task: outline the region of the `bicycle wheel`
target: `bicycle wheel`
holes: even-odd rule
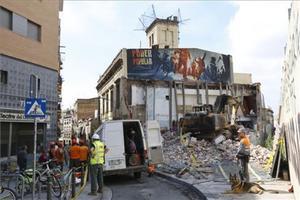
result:
[[[51,191],[54,196],[58,198],[61,196],[61,191],[62,193],[61,189],[62,191],[61,185],[58,179],[53,175],[51,175],[51,181],[52,185],[51,187]]]
[[[15,191],[11,189],[6,187],[1,187],[0,192],[0,200],[17,200],[17,196],[15,192],[13,192]]]

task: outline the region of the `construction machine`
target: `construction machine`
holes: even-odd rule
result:
[[[191,133],[191,135],[200,139],[212,139],[221,133],[225,133],[226,137],[230,138],[234,135],[231,134],[236,134],[236,126],[231,124],[231,117],[236,115],[231,111],[233,110],[237,111],[241,104],[238,99],[228,95],[224,95],[217,96],[214,106],[210,104],[206,104],[199,106],[193,107],[193,112],[186,113],[183,118],[180,119],[180,125],[182,133],[183,134],[187,133]]]

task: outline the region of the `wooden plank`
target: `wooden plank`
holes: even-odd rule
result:
[[[175,102],[175,107],[176,115],[177,129],[177,134],[179,130],[179,123],[178,108],[178,101],[177,97],[178,99],[177,94],[177,85],[175,81],[174,84],[174,96],[175,100],[174,98]]]
[[[185,105],[185,92],[184,83],[182,83],[182,90],[183,104],[183,117],[185,113],[186,112]]]
[[[172,95],[173,81],[170,81],[169,84],[169,129],[173,128],[172,127]]]
[[[208,94],[209,96],[208,91],[208,85],[206,81],[205,86],[205,91],[206,105],[210,104],[209,103],[209,97]]]

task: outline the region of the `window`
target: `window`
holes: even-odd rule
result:
[[[154,32],[151,36],[152,42],[151,40],[153,46],[154,42]]]
[[[37,77],[35,75],[31,75],[30,78],[30,97],[35,97],[36,91],[36,83],[38,84],[37,87],[37,95],[39,94],[40,90],[40,81],[39,77],[37,81],[36,79]]]
[[[114,96],[113,92],[113,89],[111,89],[110,92],[110,111],[113,112],[114,105],[114,101],[113,94]]]
[[[14,32],[19,34],[37,41],[41,41],[41,26],[33,22],[22,16],[12,12],[2,7],[0,7],[0,27],[3,27],[13,31]]]
[[[120,107],[120,82],[118,82],[120,81],[116,82],[116,108],[119,109]]]
[[[6,28],[10,30],[12,30],[12,12],[2,7],[0,7],[0,27],[2,27]]]
[[[3,70],[0,70],[0,82],[3,84],[7,84],[8,74],[8,72]]]
[[[151,35],[149,38],[149,45],[151,48]]]
[[[33,22],[28,20],[27,23],[27,36],[32,39],[39,41],[41,41],[41,26]]]
[[[102,114],[106,113],[105,112],[105,105],[104,94],[101,99],[102,103]]]
[[[105,98],[106,104],[106,113],[110,112],[109,111],[109,106],[108,108],[109,104],[109,96],[107,91]]]

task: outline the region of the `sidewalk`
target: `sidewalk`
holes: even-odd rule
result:
[[[291,186],[289,181],[276,181],[272,179],[265,179],[264,178],[265,182],[259,183],[264,189],[269,190],[276,190],[280,193],[276,194],[267,192],[267,191],[260,195],[258,194],[252,194],[248,193],[240,194],[225,194],[226,192],[231,190],[231,186],[228,180],[227,170],[224,170],[225,176],[220,173],[216,173],[208,179],[203,179],[189,178],[185,179],[183,178],[179,178],[174,175],[163,172],[157,172],[174,179],[174,181],[178,180],[186,182],[200,191],[206,196],[208,200],[236,200],[234,199],[250,200],[294,200],[294,196],[293,193],[289,193],[288,190]],[[254,174],[250,174],[250,180],[254,181],[258,178],[253,175]]]

